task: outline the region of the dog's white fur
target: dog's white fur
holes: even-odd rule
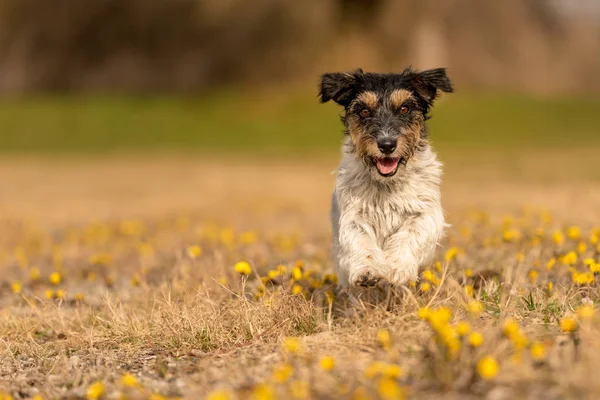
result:
[[[333,255],[336,262],[339,281],[343,286],[358,285],[364,277],[381,277],[393,284],[401,284],[418,278],[419,268],[432,260],[437,245],[443,236],[445,225],[439,186],[443,167],[429,145],[423,150],[417,150],[404,167],[400,165],[394,177],[380,177],[374,168],[357,157],[349,136],[343,147],[343,154],[332,199]]]

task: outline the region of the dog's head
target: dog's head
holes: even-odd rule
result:
[[[453,92],[453,87],[444,67],[420,72],[409,69],[400,74],[388,74],[364,73],[361,69],[347,73],[328,73],[321,76],[320,93],[321,102],[332,100],[344,107],[345,112],[342,118],[357,156],[376,172],[376,176],[390,177],[395,175],[400,166],[404,166],[417,151],[427,146],[427,128],[425,122],[428,118],[428,113],[439,92]]]

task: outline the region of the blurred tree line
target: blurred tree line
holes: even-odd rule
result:
[[[146,0],[0,0],[0,92],[108,90],[127,91],[196,91],[237,84],[273,84],[314,81],[320,72],[361,67],[371,70],[387,71],[400,70],[410,64],[419,68],[447,65],[458,84],[464,87],[497,88],[542,93],[575,92],[600,92],[600,23],[583,8],[573,7],[570,13],[549,0]]]

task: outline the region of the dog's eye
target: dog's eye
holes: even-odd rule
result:
[[[399,110],[401,114],[407,114],[410,110],[408,106],[401,106]]]
[[[370,116],[371,114],[369,110],[365,108],[361,110],[359,114],[360,114],[360,116],[365,118]]]

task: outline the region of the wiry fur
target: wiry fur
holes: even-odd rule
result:
[[[425,120],[437,90],[452,91],[444,71],[442,79],[439,73],[425,71],[424,77],[432,76],[437,80],[443,81],[444,88],[424,89],[429,83],[419,87],[394,83],[382,91],[380,97],[391,96],[399,89],[411,90],[413,103],[424,104],[424,108],[416,109],[410,118],[379,129],[398,130],[397,135],[391,135],[397,140],[398,148],[391,156],[407,158],[406,165],[390,176],[382,176],[377,173],[369,158],[378,154],[376,141],[378,137],[390,138],[390,134],[368,132],[368,128],[358,122],[357,116],[352,113],[353,103],[363,90],[373,90],[373,85],[367,85],[366,89],[354,86],[350,89],[342,83],[336,86],[330,79],[326,84],[335,88],[321,97],[325,100],[341,94],[341,103],[346,110],[343,120],[348,130],[344,144],[334,192],[332,198],[333,255],[336,262],[340,284],[370,286],[382,278],[394,284],[402,284],[409,280],[417,280],[419,268],[430,261],[438,244],[444,233],[445,223],[441,203],[439,186],[443,168],[427,141],[427,131]],[[392,118],[383,105],[380,117],[388,121]],[[341,79],[347,82],[353,81],[352,74],[342,74]],[[404,82],[401,75],[387,75],[397,82]],[[353,82],[364,78],[366,74],[359,71]],[[420,74],[410,71],[410,79]],[[372,74],[379,80],[386,75]]]

